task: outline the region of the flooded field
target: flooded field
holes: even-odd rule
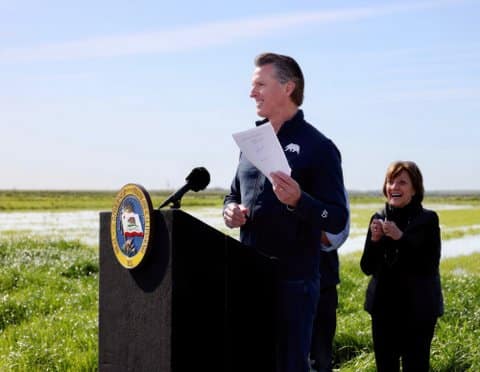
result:
[[[23,236],[49,238],[71,240],[78,240],[88,245],[97,246],[99,238],[99,211],[77,211],[73,212],[14,212],[0,213],[0,239],[6,239],[17,236]],[[480,252],[480,234],[475,234],[456,239],[443,240],[442,245],[442,256],[447,257]],[[197,208],[186,211],[207,224],[233,237],[238,239],[238,229],[230,230],[223,225],[220,208]],[[340,250],[340,254],[346,254],[363,249],[366,229],[362,226],[358,226],[352,223],[350,236]],[[473,228],[479,230],[480,224],[455,227],[442,226],[442,230],[452,231],[461,230],[467,231]],[[435,205],[430,208],[437,210],[459,208],[455,205]],[[371,204],[368,209],[373,209]],[[468,206],[461,206],[467,209]],[[354,206],[359,208],[363,206]]]
[[[33,237],[48,237],[58,239],[62,238],[66,240],[78,240],[89,245],[98,245],[99,229],[99,211],[76,211],[74,212],[14,212],[0,213],[0,238],[19,235]]]

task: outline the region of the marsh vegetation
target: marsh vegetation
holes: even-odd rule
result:
[[[93,371],[98,369],[98,242],[98,211],[111,209],[115,192],[90,193],[26,192],[19,194],[0,191],[0,371]],[[480,371],[480,361],[480,253],[442,259],[441,270],[446,308],[445,314],[439,321],[432,347],[432,370],[437,371]],[[342,371],[374,371],[374,366],[369,315],[362,309],[367,279],[361,272],[358,266],[360,251],[341,255],[341,282],[339,289],[338,329],[335,341],[335,366]],[[444,243],[463,237],[474,238],[480,252],[480,196],[461,197],[457,196],[443,197],[427,197],[425,205],[439,212]],[[219,227],[222,193],[199,193],[184,199],[182,204],[186,210],[216,227]],[[382,205],[381,196],[362,196],[352,197],[352,239],[362,240],[370,215]],[[79,213],[90,213],[87,222],[71,217],[64,227],[59,216],[79,216]],[[169,193],[153,193],[154,206],[158,205]],[[37,225],[27,218],[36,213]],[[18,222],[7,225],[16,218]]]

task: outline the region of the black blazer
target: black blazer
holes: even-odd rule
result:
[[[387,204],[384,209],[374,214],[371,219],[378,218],[383,220],[387,217],[389,221],[394,221],[403,233],[402,238],[396,241],[388,237],[383,237],[379,242],[372,242],[369,228],[360,265],[363,272],[368,275],[372,275],[366,294],[365,308],[370,314],[383,313],[393,313],[419,320],[441,316],[443,312],[443,299],[440,279],[439,268],[441,249],[441,241],[438,215],[433,211],[424,209],[420,203],[414,201],[402,208],[393,208]]]

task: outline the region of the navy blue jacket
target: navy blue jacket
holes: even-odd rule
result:
[[[232,202],[242,204],[249,208],[250,214],[246,224],[241,227],[240,236],[242,243],[260,250],[267,254],[280,258],[280,276],[286,279],[307,279],[315,277],[319,271],[319,255],[322,230],[334,233],[342,231],[347,221],[348,211],[345,197],[340,153],[333,142],[304,120],[303,113],[300,109],[294,117],[283,124],[277,135],[292,170],[291,176],[299,183],[302,191],[301,197],[295,209],[290,210],[276,198],[270,181],[241,154],[236,174],[231,186],[231,191],[225,198],[225,205]]]

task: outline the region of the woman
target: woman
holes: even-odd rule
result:
[[[400,359],[404,371],[429,371],[430,347],[437,318],[443,314],[443,300],[440,281],[439,267],[441,244],[438,214],[422,207],[424,192],[422,173],[414,162],[406,161],[399,161],[391,164],[387,171],[383,187],[383,193],[386,198],[385,208],[372,216],[361,261],[361,268],[365,274],[372,275],[367,291],[365,308],[372,316],[372,331],[377,371],[400,371]]]

